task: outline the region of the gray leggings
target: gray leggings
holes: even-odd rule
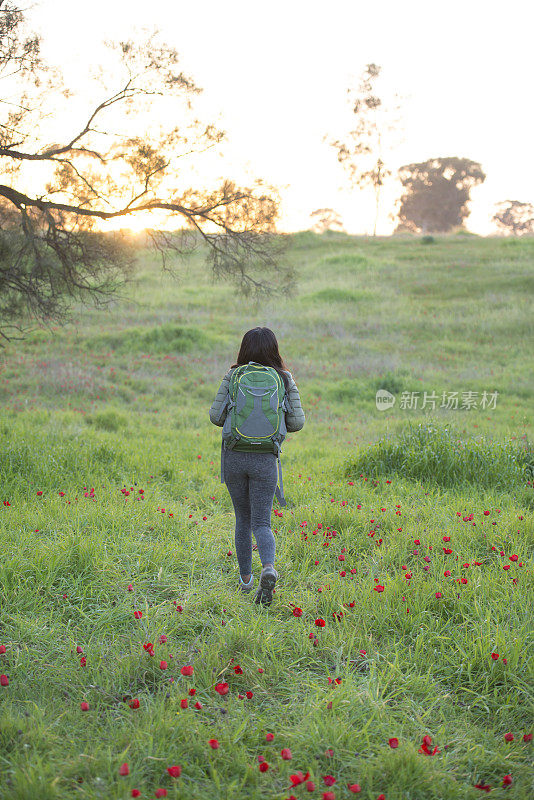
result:
[[[262,566],[269,562],[274,565],[275,553],[275,540],[271,527],[271,513],[278,476],[277,459],[274,453],[241,452],[232,450],[224,450],[224,477],[234,508],[236,518],[235,535],[236,554],[241,575],[249,575],[252,570],[252,530],[254,533]]]

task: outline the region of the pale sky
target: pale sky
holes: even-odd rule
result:
[[[370,61],[382,66],[384,93],[403,95],[403,141],[392,154],[392,167],[437,156],[461,156],[480,162],[487,175],[485,184],[473,190],[468,229],[481,234],[494,232],[490,219],[497,201],[508,199],[534,202],[534,183],[532,86],[534,77],[533,6],[529,0],[509,0],[505,4],[491,0],[450,0],[446,3],[342,0],[271,0],[262,3],[251,0],[206,0],[196,3],[168,0],[94,0],[90,3],[68,0],[38,0],[26,9],[28,21],[43,37],[43,51],[48,61],[59,64],[73,89],[85,83],[89,65],[104,58],[103,40],[139,37],[143,30],[158,28],[163,38],[180,52],[182,69],[204,89],[200,107],[228,133],[223,166],[217,168],[230,177],[255,176],[282,187],[282,231],[305,230],[311,226],[310,212],[328,206],[339,212],[349,233],[371,232],[375,204],[371,191],[353,192],[332,147],[322,141],[324,135],[341,136],[351,121],[345,94]],[[377,233],[389,234],[395,225],[387,218],[399,188],[393,185],[385,201]],[[97,85],[91,102],[100,99]]]

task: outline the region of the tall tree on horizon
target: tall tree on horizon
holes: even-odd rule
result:
[[[28,29],[24,11],[12,3],[0,0],[0,169],[0,345],[29,322],[66,322],[73,300],[107,306],[131,275],[136,251],[124,232],[103,233],[99,226],[104,220],[131,219],[143,213],[166,212],[181,231],[173,233],[148,228],[151,245],[161,253],[163,269],[168,269],[165,253],[188,254],[203,243],[214,276],[234,281],[241,292],[261,294],[292,287],[293,268],[279,261],[285,239],[275,234],[279,200],[276,191],[259,180],[240,188],[231,178],[222,178],[210,188],[203,188],[203,181],[190,177],[201,152],[217,147],[225,138],[225,132],[195,116],[193,98],[202,90],[179,67],[179,54],[152,34],[147,41],[107,43],[115,61],[97,70],[93,99],[87,101],[65,86],[60,70],[43,63],[39,38]]]
[[[398,97],[396,106],[386,106],[383,100],[378,94],[377,83],[382,67],[374,63],[366,65],[357,88],[350,87],[347,91],[350,106],[355,118],[355,126],[344,138],[329,140],[329,144],[337,150],[337,157],[348,173],[351,186],[361,188],[372,187],[375,198],[375,210],[373,235],[375,237],[379,213],[382,188],[386,180],[391,176],[392,172],[386,165],[387,153],[392,148],[392,140],[398,133],[398,116],[399,112]]]
[[[471,189],[484,181],[486,176],[479,163],[466,158],[450,157],[443,157],[401,166],[398,174],[404,190],[400,203],[398,214],[399,222],[395,232],[408,231],[416,233],[448,232],[463,224],[469,213],[468,205]]]

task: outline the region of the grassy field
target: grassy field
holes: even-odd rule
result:
[[[491,797],[532,798],[533,656],[532,548],[534,528],[533,355],[534,240],[482,239],[461,234],[426,244],[415,238],[366,238],[305,233],[292,236],[289,256],[298,273],[294,294],[249,307],[228,284],[212,281],[200,254],[182,263],[178,282],[163,274],[153,254],[142,255],[135,283],[109,313],[77,308],[67,328],[35,332],[0,355],[0,652],[0,782],[2,800],[139,797],[190,800],[288,798],[422,800]],[[282,458],[287,506],[273,511],[279,580],[271,608],[258,607],[238,590],[231,500],[219,478],[220,430],[209,423],[208,408],[246,330],[257,325],[271,326],[300,391],[307,424],[285,441]],[[378,412],[374,395],[384,388],[397,398],[392,409]],[[459,408],[441,408],[443,394],[458,392]],[[252,562],[256,581],[262,564],[255,549]],[[417,408],[406,408],[402,397],[418,397]]]

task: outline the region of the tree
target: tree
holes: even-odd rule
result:
[[[343,224],[341,218],[337,212],[330,208],[322,208],[316,210],[310,214],[311,218],[315,220],[313,226],[313,230],[318,233],[321,234],[336,228],[341,232],[343,229]]]
[[[446,232],[462,225],[469,212],[468,205],[471,189],[485,180],[485,175],[480,164],[465,158],[449,157],[431,159],[425,162],[409,164],[399,168],[399,177],[405,192],[400,199],[399,222],[396,231],[426,232]]]
[[[352,187],[362,188],[369,186],[373,188],[375,199],[375,214],[373,232],[375,237],[378,218],[382,188],[386,179],[391,176],[391,172],[384,163],[385,151],[391,149],[394,130],[398,132],[398,106],[387,107],[377,93],[376,84],[382,68],[372,63],[367,65],[356,89],[351,88],[347,90],[352,113],[356,116],[356,124],[353,130],[348,133],[345,139],[329,141],[337,151],[338,161],[346,168]]]
[[[534,205],[530,203],[522,202],[515,200],[502,201],[496,205],[496,212],[492,218],[492,220],[501,232],[517,236],[528,234],[534,234]]]
[[[177,51],[160,42],[156,33],[143,42],[106,43],[116,63],[97,72],[99,96],[90,107],[66,87],[59,72],[42,62],[39,38],[28,31],[23,11],[5,0],[0,0],[0,77],[4,91],[0,107],[0,285],[0,337],[9,342],[27,321],[66,321],[73,299],[102,305],[108,304],[131,276],[136,252],[125,231],[102,232],[101,221],[134,218],[140,214],[165,212],[177,231],[147,229],[151,245],[161,253],[163,269],[170,269],[164,257],[170,252],[183,255],[204,244],[214,276],[232,279],[244,294],[270,293],[273,288],[290,288],[293,275],[292,267],[279,263],[284,240],[274,232],[279,202],[273,189],[256,180],[251,187],[240,187],[228,177],[209,190],[193,185],[185,164],[196,165],[199,153],[220,146],[226,132],[195,117],[192,100],[202,90],[180,70]],[[178,125],[163,126],[162,119],[177,119]]]

